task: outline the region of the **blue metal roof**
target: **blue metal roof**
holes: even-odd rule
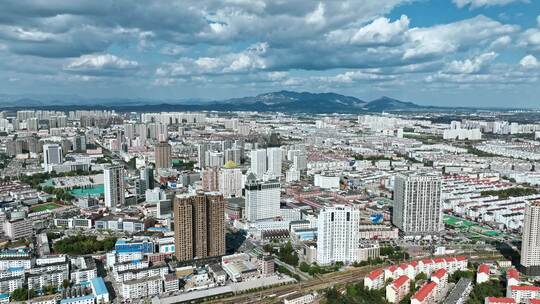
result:
[[[24,271],[24,268],[22,267],[11,267],[6,270],[9,272],[20,272]]]
[[[93,279],[92,280],[91,282],[96,295],[100,295],[107,294],[108,292],[107,287],[106,289],[105,283],[102,277],[97,277]]]
[[[90,299],[94,299],[96,297],[93,295],[87,295],[85,296],[72,298],[64,299],[60,301],[60,304],[64,304],[75,303],[81,301]]]

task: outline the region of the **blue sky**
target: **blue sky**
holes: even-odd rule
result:
[[[277,90],[286,90],[341,93],[368,100],[384,95],[421,104],[445,105],[508,106],[540,107],[540,0],[366,0],[320,1],[298,0],[184,0],[180,1],[82,0],[4,0],[0,13],[0,94],[17,95],[76,95],[93,98],[108,97],[167,99],[201,98],[210,100],[246,96]]]

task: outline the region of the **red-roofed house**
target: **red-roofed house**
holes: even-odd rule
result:
[[[519,286],[515,285],[517,286],[511,286],[507,291],[507,297],[510,297],[516,300],[516,302],[521,303],[526,303],[530,299],[536,298],[540,298],[540,287],[534,286]]]
[[[424,259],[419,262],[421,268],[424,273],[428,276],[432,275],[430,274],[436,269],[434,261],[431,259]]]
[[[540,304],[540,299],[529,299],[529,304]]]
[[[385,276],[385,280],[391,279],[394,280],[403,275],[404,275],[404,273],[403,269],[402,269],[397,266],[393,265],[388,267],[387,267],[384,272]]]
[[[414,267],[412,263],[408,264],[401,264],[399,267],[404,270],[404,275],[407,275],[411,280],[415,278],[417,271],[416,273],[416,268]]]
[[[477,271],[476,280],[477,284],[483,283],[489,281],[489,277],[490,271],[489,265],[485,264],[481,264],[480,266],[479,264]]]
[[[433,259],[433,260],[435,264],[436,269],[445,268],[446,268],[446,262],[444,258],[437,258]]]
[[[507,291],[510,286],[520,285],[520,279],[519,272],[514,268],[509,268],[507,271],[506,275],[507,283]]]
[[[412,296],[411,300],[411,304],[429,304],[436,303],[437,299],[436,288],[437,290],[437,283],[433,282],[430,282],[425,284]]]
[[[410,283],[411,279],[406,275],[402,275],[386,287],[386,299],[391,303],[399,303],[408,293],[410,289]]]
[[[487,297],[485,300],[485,304],[516,304],[515,300],[511,298],[501,298],[491,297]]]
[[[456,260],[458,264],[458,269],[463,271],[467,269],[467,267],[468,261],[466,257],[462,256],[458,256],[457,258],[456,256]]]
[[[446,270],[447,268],[448,272],[452,273],[458,270],[458,263],[456,258],[452,257],[447,257],[449,258],[445,258],[446,266]]]
[[[364,278],[364,286],[368,289],[380,289],[384,287],[385,280],[384,279],[384,271],[381,269],[377,269],[372,271]]]
[[[437,270],[433,273],[431,277],[431,281],[437,283],[437,294],[441,296],[442,296],[446,295],[448,287],[448,272],[443,268]],[[437,298],[438,301],[442,299],[438,298]]]

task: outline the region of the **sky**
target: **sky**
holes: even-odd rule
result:
[[[331,0],[321,1],[299,0],[136,0],[2,0],[0,11],[0,95],[74,95],[92,98],[196,99],[215,100],[282,90],[341,93],[367,100],[385,96],[427,105],[540,107],[540,0]]]

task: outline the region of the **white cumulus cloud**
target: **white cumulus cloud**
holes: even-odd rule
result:
[[[137,69],[139,65],[137,61],[124,59],[112,54],[100,54],[96,55],[84,55],[71,61],[66,65],[64,66],[64,70],[76,73],[92,75],[112,75],[125,73],[125,71]]]
[[[477,73],[481,72],[484,68],[486,68],[488,64],[498,56],[498,54],[494,52],[485,53],[480,55],[473,58],[460,61],[459,60],[455,60],[446,65],[445,73],[458,74],[468,74]]]
[[[525,68],[528,69],[540,67],[540,63],[536,57],[532,55],[527,55],[520,60],[520,65]]]
[[[351,42],[355,44],[365,45],[374,44],[389,44],[400,41],[404,38],[404,33],[408,30],[409,24],[409,18],[403,14],[399,20],[392,22],[387,18],[377,18],[371,23],[359,29],[351,38]]]
[[[454,3],[460,8],[462,8],[466,6],[470,6],[471,9],[480,7],[489,6],[501,6],[516,2],[523,1],[521,2],[526,2],[528,1],[518,0],[453,0]]]

